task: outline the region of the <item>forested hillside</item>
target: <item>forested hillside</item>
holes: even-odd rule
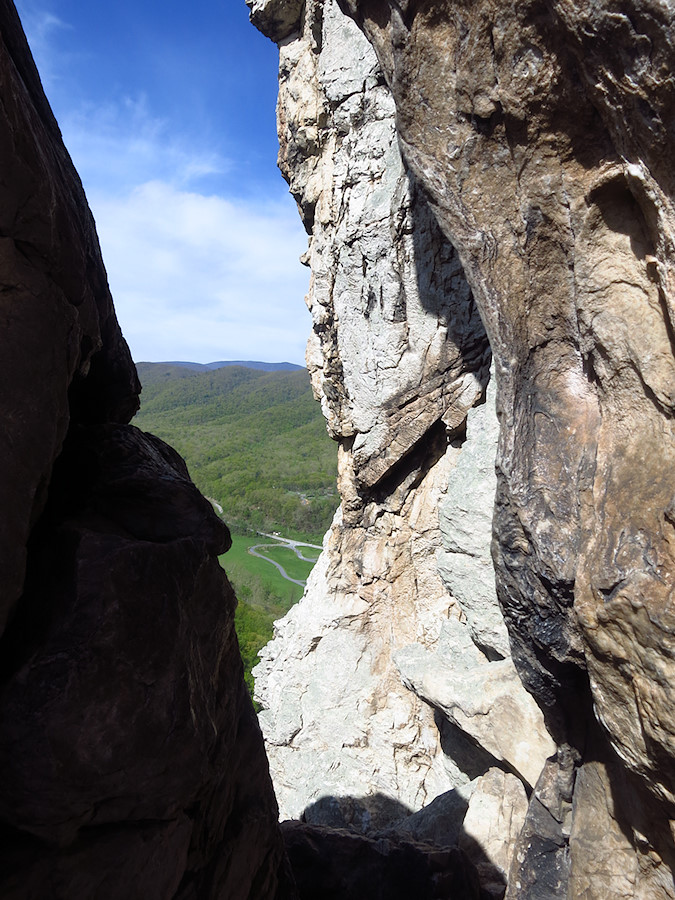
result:
[[[327,436],[319,404],[313,399],[307,370],[267,372],[233,365],[209,371],[195,371],[182,365],[141,362],[137,367],[143,387],[141,408],[133,423],[161,437],[177,449],[186,460],[193,479],[202,492],[222,506],[224,519],[233,531],[241,533],[252,530],[273,531],[317,541],[324,535],[337,504],[336,477],[337,447]]]
[[[181,453],[198,488],[223,508],[222,516],[233,533],[233,547],[221,560],[239,600],[235,620],[248,688],[253,693],[252,667],[256,664],[258,650],[272,638],[274,620],[279,618],[302,596],[302,587],[285,579],[272,565],[247,553],[249,547],[261,541],[256,531],[275,532],[320,544],[339,502],[336,487],[337,445],[328,437],[319,404],[313,399],[307,370],[271,371],[234,366],[213,369],[169,363],[138,363],[137,368],[143,387],[140,409],[133,424],[164,439]],[[294,555],[287,551],[283,564],[289,568]],[[305,570],[290,577],[306,578],[310,565]]]

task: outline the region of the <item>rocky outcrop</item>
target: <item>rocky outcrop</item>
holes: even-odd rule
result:
[[[521,685],[510,657],[508,637],[497,603],[490,549],[497,429],[492,388],[486,396],[490,350],[454,249],[438,229],[417,180],[404,165],[398,147],[393,102],[374,54],[353,23],[331,1],[305,5],[293,28],[269,26],[281,14],[273,2],[252,2],[252,19],[280,44],[279,161],[311,237],[307,258],[312,271],[308,303],[314,324],[306,355],[315,391],[321,401],[330,432],[339,443],[339,483],[342,503],[302,599],[277,626],[254,672],[262,726],[282,815],[321,825],[345,825],[365,833],[396,826],[449,790],[457,838],[466,814],[474,830],[489,795],[508,821],[523,822],[527,793],[555,748],[536,704]],[[495,864],[479,849],[492,875],[494,896],[504,893],[505,871],[518,831],[514,825],[499,840],[485,833]]]
[[[391,652],[415,641],[434,642],[453,602],[438,575],[435,556],[440,541],[437,508],[458,450],[448,445],[443,416],[455,416],[450,427],[461,428],[466,410],[482,392],[489,358],[485,337],[452,248],[442,238],[421,195],[402,164],[396,141],[393,104],[369,45],[333,2],[305,8],[301,30],[280,45],[280,163],[312,236],[308,256],[312,271],[308,301],[313,321],[307,362],[332,435],[340,441],[339,474],[342,505],[301,603],[282,621],[255,674],[263,710],[261,717],[282,814],[296,817],[323,796],[361,798],[349,821],[384,824],[399,807],[378,802],[381,795],[413,810],[449,786],[433,711],[402,686]]]
[[[494,530],[498,590],[518,670],[545,712],[563,754],[533,796],[523,845],[511,877],[512,896],[538,896],[549,865],[560,896],[673,896],[673,620],[670,597],[673,568],[671,509],[673,493],[673,203],[674,23],[669,5],[645,0],[619,4],[529,1],[509,7],[487,0],[476,4],[343,0],[342,7],[359,21],[372,42],[396,103],[398,135],[405,159],[424,188],[440,226],[457,249],[487,330],[496,363],[500,433]],[[598,803],[617,850],[612,860],[591,850],[598,825]]]
[[[233,622],[235,598],[216,557],[230,545],[229,533],[191,482],[181,458],[162,442],[126,424],[137,409],[140,385],[116,320],[91,214],[48,105],[12,3],[0,5],[0,164],[1,168],[0,311],[2,317],[0,476],[0,830],[0,895],[8,900],[97,898],[267,898],[286,896],[283,850],[261,736],[244,685]]]
[[[512,897],[673,897],[673,648],[672,644],[673,352],[673,60],[675,32],[671,8],[655,0],[627,0],[621,4],[531,0],[523,4],[339,0],[371,42],[377,62],[330,2],[309,2],[276,31],[277,0],[251,0],[255,15],[281,47],[280,160],[311,236],[308,258],[313,271],[309,302],[315,327],[307,358],[332,432],[341,442],[342,513],[328,539],[323,567],[295,615],[281,627],[260,669],[268,732],[273,735],[285,643],[308,669],[327,635],[355,665],[330,673],[359,718],[332,720],[332,729],[372,720],[400,695],[389,660],[396,660],[405,682],[461,730],[486,696],[471,680],[495,672],[494,688],[516,682],[508,657],[536,701],[558,748],[537,780],[514,852],[500,857]],[[486,344],[473,316],[476,300],[495,360],[499,433],[493,551],[499,600],[509,639],[493,606],[487,551],[488,441],[473,462],[461,437],[465,414],[485,385]],[[279,742],[287,759],[320,732],[310,695],[300,687],[294,726]],[[433,749],[412,728],[424,715],[409,697],[402,718],[390,717],[389,731],[424,748],[425,786],[437,777]],[[475,729],[496,758],[531,785],[537,772],[524,773],[515,746],[508,750]],[[425,507],[424,556],[405,555],[420,544],[413,511]],[[400,592],[394,573],[403,558],[416,579]],[[442,524],[437,532],[426,503],[439,501]],[[463,678],[442,649],[446,643],[462,664]],[[441,479],[435,495],[426,489],[431,472]],[[456,437],[446,449],[439,421]],[[607,835],[605,851],[594,850],[601,829]],[[337,749],[328,756],[336,767],[346,758]],[[425,588],[414,566],[424,558]],[[455,345],[462,364],[447,363]],[[437,570],[430,549],[442,546]],[[315,676],[328,661],[317,654]],[[441,576],[451,593],[437,593]],[[366,725],[364,748],[375,734]],[[417,278],[406,281],[413,260]]]

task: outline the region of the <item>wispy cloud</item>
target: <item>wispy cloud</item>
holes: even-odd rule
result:
[[[70,30],[71,26],[65,21],[46,8],[42,3],[31,0],[16,0],[16,4],[29,44],[43,83],[48,93],[58,81],[59,73],[67,62],[67,58],[65,54],[57,50],[55,39],[59,32]]]
[[[146,95],[141,94],[136,97],[126,97],[101,105],[82,103],[62,116],[60,123],[65,141],[86,186],[116,192],[152,180],[160,179],[187,187],[206,178],[226,174],[230,164],[214,147],[206,145],[198,138],[181,133],[176,124],[152,114]]]
[[[297,260],[307,243],[295,210],[275,201],[254,208],[244,203],[182,190],[166,183],[156,181],[143,184],[124,196],[95,195],[94,210],[121,325],[136,359],[191,359],[199,361],[228,358],[259,358],[302,362],[310,321],[303,302],[309,275]]]
[[[135,360],[188,359],[203,362],[226,358],[286,359],[302,364],[310,322],[303,300],[308,284],[308,271],[298,262],[308,243],[294,205],[281,182],[272,197],[241,200],[206,190],[227,168],[226,160],[170,131],[164,121],[152,117],[144,100],[86,113],[82,110],[62,124],[66,142],[82,175],[96,222],[118,316]]]
[[[306,236],[280,176],[274,188],[233,190],[237,166],[212,139],[173,118],[156,114],[152,100],[140,84],[135,94],[108,91],[104,103],[95,92],[70,90],[75,81],[68,67],[68,48],[73,44],[81,54],[80,43],[60,40],[69,25],[51,12],[44,1],[20,0],[19,10],[50,99],[54,101],[64,139],[81,177],[96,220],[117,314],[136,360],[187,359],[203,362],[231,357],[302,362],[311,321],[303,303],[309,276],[297,259],[306,248]]]

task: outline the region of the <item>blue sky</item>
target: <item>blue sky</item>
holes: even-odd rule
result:
[[[111,5],[82,0],[18,0],[17,6],[47,94],[85,188],[95,218],[120,324],[136,361],[250,359],[304,363],[304,348],[311,324],[303,299],[308,287],[309,273],[297,260],[308,244],[294,204],[276,167],[275,107],[277,87],[277,48],[250,25],[244,0],[205,0],[192,6],[177,0],[119,0]]]

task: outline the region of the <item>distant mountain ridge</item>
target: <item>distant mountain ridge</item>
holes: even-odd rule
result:
[[[185,361],[162,361],[151,365],[179,366],[196,371],[210,371],[229,366],[238,366],[251,369],[270,372],[281,371],[295,371],[303,369],[305,367],[287,362],[282,362],[246,361],[236,360],[234,361],[217,361],[203,364]],[[147,365],[147,363],[140,362],[136,365]]]

